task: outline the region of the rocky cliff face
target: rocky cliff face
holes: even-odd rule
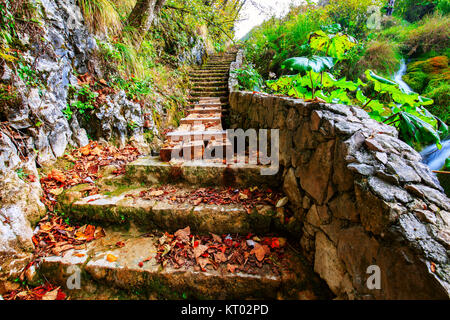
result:
[[[17,258],[23,259],[21,264],[26,263],[28,254],[32,248],[31,238],[33,225],[46,211],[39,199],[42,192],[38,177],[37,166],[50,164],[63,154],[68,146],[81,147],[89,143],[87,131],[82,128],[76,117],[66,118],[63,111],[68,106],[69,86],[79,87],[76,75],[89,73],[101,76],[101,69],[96,61],[97,43],[84,24],[81,12],[75,0],[42,0],[33,2],[36,14],[39,18],[40,26],[37,36],[26,32],[18,34],[23,61],[34,68],[34,83],[30,85],[30,79],[19,75],[11,64],[3,63],[0,72],[1,85],[6,88],[13,88],[11,95],[0,102],[0,120],[9,127],[9,131],[2,130],[0,137],[0,255],[1,266],[0,274],[20,270],[19,266],[15,268],[11,261]],[[140,105],[127,99],[125,92],[121,91],[106,97],[106,103],[99,108],[89,126],[99,124],[95,130],[96,138],[114,141],[122,146],[128,140],[134,141],[139,147],[145,147],[143,135],[143,123],[147,120],[147,129],[157,134],[157,129],[151,113],[145,115]],[[26,182],[20,178],[17,172],[34,178]],[[134,124],[131,128],[128,123]]]

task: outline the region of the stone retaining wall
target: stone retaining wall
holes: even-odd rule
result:
[[[421,156],[407,144],[400,140],[396,129],[370,119],[367,113],[358,107],[317,103],[306,103],[302,100],[280,97],[257,93],[234,91],[230,92],[231,122],[235,128],[280,129],[280,167],[283,172],[283,188],[289,199],[289,205],[295,213],[295,219],[303,223],[301,246],[315,270],[327,283],[332,291],[340,298],[359,299],[448,299],[450,295],[450,269],[449,260],[450,238],[450,201],[445,195],[439,183],[428,167],[421,163]],[[368,272],[369,266],[378,266],[381,274],[381,289],[368,289],[367,281],[374,271]],[[231,89],[235,88],[235,84],[230,83]]]

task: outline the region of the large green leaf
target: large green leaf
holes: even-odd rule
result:
[[[304,71],[305,72],[313,71],[317,73],[324,71],[333,67],[334,65],[334,59],[330,57],[312,56],[311,58],[305,57],[296,57],[285,60],[282,65],[283,70],[285,68],[292,70],[295,70],[300,72]]]
[[[310,34],[309,41],[311,48],[316,50],[316,51],[324,53],[328,56],[330,56],[339,60],[343,60],[345,57],[347,52],[357,44],[357,41],[352,37],[348,35],[340,33],[331,34],[320,30]]]
[[[399,115],[401,120],[399,124],[399,128],[401,135],[406,142],[412,146],[416,145],[418,143],[422,145],[426,145],[430,143],[435,143],[440,150],[441,146],[441,142],[439,134],[432,126],[418,117],[409,113],[405,112],[401,112]]]

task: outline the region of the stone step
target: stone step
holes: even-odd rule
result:
[[[214,123],[214,125],[220,125],[221,121],[221,117],[203,117],[201,118],[190,116],[189,117],[181,119],[180,122],[181,125],[186,124],[191,124],[198,123],[209,124]]]
[[[225,139],[227,136],[227,132],[223,130],[206,130],[204,131],[177,131],[171,132],[167,134],[167,138],[171,141],[179,141],[184,139],[182,138],[188,138],[192,140],[197,140],[208,141],[212,139],[219,140]]]
[[[202,79],[197,80],[199,81],[190,81],[193,83],[194,87],[228,87],[228,83],[225,81],[206,81]]]
[[[228,78],[229,74],[227,73],[222,72],[206,71],[202,72],[198,71],[190,73],[189,72],[189,77],[192,78],[215,78]]]
[[[257,185],[262,186],[278,187],[281,180],[279,176],[280,172],[275,175],[261,175],[261,168],[267,168],[267,166],[256,165],[245,163],[237,163],[225,164],[221,162],[205,160],[180,162],[176,161],[169,162],[163,162],[157,157],[152,157],[148,156],[139,159],[127,165],[126,169],[126,173],[123,179],[126,182],[137,184],[137,185],[144,184],[149,186],[160,183],[177,183],[207,186],[238,186],[243,188]]]
[[[219,81],[225,81],[225,83],[228,79],[228,73],[227,75],[215,76],[201,76],[203,75],[197,76],[192,76],[190,77],[190,81],[194,83],[199,82],[206,82],[210,81],[214,82]]]
[[[192,90],[192,91],[199,92],[223,91],[229,90],[227,86],[194,86]]]
[[[227,91],[203,91],[195,92],[196,91],[192,92],[189,94],[193,97],[227,97],[228,93]]]
[[[200,106],[193,109],[188,110],[188,115],[194,115],[205,114],[216,113],[220,113],[223,111],[221,107],[212,107],[210,108],[206,107],[202,107]]]
[[[112,226],[121,226],[126,229],[133,225],[137,227],[140,232],[145,233],[162,230],[172,233],[189,225],[192,231],[199,234],[209,234],[210,232],[218,234],[244,234],[253,233],[266,234],[270,232],[271,226],[277,218],[275,214],[276,210],[273,205],[267,204],[258,205],[253,208],[247,208],[240,204],[214,204],[202,203],[196,204],[195,201],[203,198],[189,198],[198,190],[192,187],[174,186],[164,186],[161,192],[166,191],[165,195],[151,196],[148,188],[132,188],[128,189],[118,188],[103,194],[99,194],[79,199],[71,203],[68,201],[71,190],[66,191],[65,201],[62,202],[62,207],[67,217],[73,221],[81,224],[88,223],[94,223],[105,228]],[[173,202],[174,197],[179,199]]]
[[[208,74],[212,73],[213,74],[221,74],[226,75],[230,72],[229,71],[228,69],[210,68],[211,69],[196,69],[192,70],[189,74],[199,74],[203,75],[204,74]]]
[[[265,263],[260,268],[254,267],[252,273],[241,271],[230,273],[225,262],[219,265],[215,271],[209,263],[203,272],[195,267],[184,264],[181,268],[176,269],[170,264],[163,267],[155,258],[159,243],[160,235],[122,234],[118,232],[107,230],[106,237],[88,243],[85,249],[72,249],[65,252],[64,256],[52,256],[43,258],[39,267],[39,272],[41,276],[51,282],[59,285],[71,295],[75,291],[100,293],[105,288],[117,288],[122,289],[130,295],[134,292],[139,291],[138,299],[256,299],[292,299],[311,298],[320,299],[329,298],[323,284],[307,265],[303,262],[303,258],[287,246],[283,250],[283,254],[278,254],[274,251],[271,264]],[[81,290],[68,290],[67,286],[76,271],[79,271]],[[122,247],[115,246],[118,243],[124,243]]]

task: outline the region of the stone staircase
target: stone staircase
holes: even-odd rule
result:
[[[222,119],[227,113],[228,105],[228,80],[230,69],[230,64],[236,59],[236,51],[232,51],[225,53],[212,55],[206,64],[199,68],[193,69],[189,76],[193,86],[191,91],[189,115],[185,118],[181,119],[179,128],[168,134],[166,143],[160,151],[160,157],[162,161],[169,162],[175,154],[177,159],[182,159],[185,161],[203,159],[205,154],[208,155],[207,159],[221,161],[231,144],[227,137],[226,131],[223,130]],[[221,153],[215,151],[222,148]]]
[[[169,143],[160,157],[144,157],[127,165],[125,175],[116,177],[103,172],[104,178],[97,183],[99,194],[85,197],[86,185],[79,185],[65,191],[58,199],[61,209],[72,221],[80,224],[91,223],[104,228],[106,236],[81,247],[67,251],[64,255],[43,258],[39,266],[40,274],[46,279],[67,289],[67,281],[77,271],[81,278],[81,289],[67,290],[71,299],[302,299],[319,299],[330,298],[330,291],[299,252],[298,239],[283,245],[280,255],[270,265],[264,264],[255,272],[239,271],[231,272],[225,262],[213,268],[209,265],[202,271],[197,266],[188,264],[178,268],[168,265],[162,266],[155,257],[162,237],[169,236],[178,230],[189,226],[194,240],[212,234],[222,236],[229,235],[244,236],[249,235],[250,239],[284,236],[282,229],[273,227],[280,224],[279,212],[283,210],[272,205],[259,205],[251,210],[240,204],[227,204],[193,203],[188,201],[174,202],[173,200],[202,188],[213,186],[217,190],[234,190],[238,193],[245,188],[258,188],[272,193],[279,188],[280,176],[260,176],[261,166],[245,164],[225,164],[220,161],[201,160],[193,145],[179,147]],[[235,53],[213,56],[203,68],[193,71],[192,78],[195,85],[191,97],[192,108],[188,117],[181,122],[180,128],[169,135],[169,142],[176,137],[201,136],[196,142],[202,143],[201,154],[214,142],[226,143],[227,138],[221,124],[221,111],[227,108],[227,71]],[[191,161],[171,161],[167,155],[175,148],[184,151],[183,156]],[[214,122],[212,127],[205,127],[205,122]],[[217,93],[217,97],[211,97],[211,93]],[[143,198],[142,193],[151,195]]]

